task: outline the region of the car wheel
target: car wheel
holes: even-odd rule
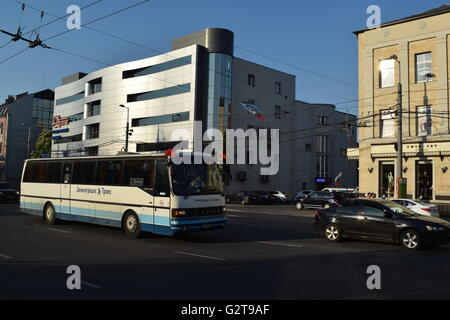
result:
[[[408,249],[413,250],[417,250],[421,248],[422,244],[421,238],[419,232],[413,229],[408,229],[401,234],[400,241],[403,246]]]
[[[324,235],[326,239],[330,241],[337,242],[341,240],[341,231],[338,225],[331,223],[326,226],[324,230]]]
[[[50,203],[46,205],[44,211],[44,220],[46,224],[50,225],[54,225],[56,221],[55,211],[52,205]]]
[[[125,216],[123,222],[123,226],[124,230],[128,237],[135,238],[139,237],[140,233],[141,233],[141,229],[139,220],[137,216],[134,212],[128,212]]]
[[[296,203],[296,209],[300,210],[304,209],[304,206],[302,202],[300,201]]]

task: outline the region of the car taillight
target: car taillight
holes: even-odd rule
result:
[[[422,210],[427,212],[431,212],[432,210],[428,208],[422,208]]]

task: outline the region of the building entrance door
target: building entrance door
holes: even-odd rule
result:
[[[379,185],[380,187],[378,196],[381,197],[393,197],[394,195],[394,186],[395,182],[394,173],[394,164],[392,163],[381,163],[380,166],[380,180]]]
[[[416,162],[416,199],[423,200],[432,200],[433,196],[433,192],[432,188],[433,184],[433,180],[432,163],[430,162]]]

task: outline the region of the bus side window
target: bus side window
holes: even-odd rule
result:
[[[155,196],[169,196],[170,189],[168,171],[168,165],[167,161],[164,160],[160,161],[162,160],[158,161],[157,160],[155,179],[155,192],[156,190]]]
[[[154,192],[154,182],[153,178],[154,174],[154,159],[142,160],[124,160],[123,181],[124,185],[138,187],[151,194],[155,193]]]
[[[35,182],[35,174],[36,164],[32,162],[28,162],[26,166],[24,175],[23,180],[23,182]]]

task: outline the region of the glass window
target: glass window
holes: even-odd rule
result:
[[[122,185],[121,177],[122,175],[122,161],[99,161],[97,164],[97,184],[102,185]]]
[[[279,82],[275,82],[275,93],[277,94],[281,94],[281,83]]]
[[[99,100],[88,104],[87,117],[89,117],[96,116],[100,114],[101,105],[101,101]]]
[[[381,113],[381,137],[394,137],[395,135],[395,120],[394,115],[395,117],[395,112],[390,110],[382,110]]]
[[[64,104],[71,102],[73,102],[81,99],[84,98],[84,91],[79,93],[78,93],[74,95],[63,98],[56,100],[55,105],[59,105]]]
[[[424,136],[431,135],[432,133],[432,124],[431,111],[431,107],[429,106],[419,106],[421,107],[417,107],[417,136]]]
[[[190,114],[189,112],[180,112],[182,113],[169,114],[158,116],[149,117],[143,118],[132,119],[132,127],[146,126],[151,125],[169,123],[185,121],[189,120]]]
[[[157,161],[155,179],[155,185],[156,195],[163,196],[169,196],[170,188],[168,170],[168,164],[166,160],[159,160],[161,161]]]
[[[249,74],[248,77],[248,85],[252,87],[255,87],[255,75],[253,74]]]
[[[395,60],[393,59],[389,59],[385,60],[381,60],[379,65],[380,71],[380,88],[389,87],[394,86],[395,80]]]
[[[364,205],[361,210],[361,211],[364,215],[371,216],[380,217],[384,217],[385,214],[384,213],[382,210],[371,206]]]
[[[190,83],[185,83],[187,84],[182,84],[175,86],[157,90],[139,93],[127,95],[127,102],[136,102],[143,101],[160,98],[179,94],[190,92]]]
[[[123,181],[124,185],[133,186],[139,187],[148,192],[152,193],[154,190],[154,170],[155,166],[154,164],[154,160],[125,160],[124,163]]]
[[[324,125],[328,123],[328,117],[326,116],[319,116],[319,124]]]
[[[123,72],[123,79],[148,75],[176,68],[182,66],[191,64],[192,59],[191,56],[186,56],[166,62],[154,65],[147,67],[129,70]]]
[[[61,183],[61,163],[59,162],[51,162],[49,163],[48,174],[48,182],[51,183]]]
[[[35,182],[44,183],[48,182],[46,181],[48,176],[48,163],[44,162],[40,162],[42,163],[36,163],[35,174]]]
[[[94,161],[83,161],[81,162],[75,162],[73,172],[74,172],[72,182],[74,184],[89,185],[96,184],[95,180],[96,174],[95,176],[96,162]]]
[[[26,182],[35,182],[35,179],[36,163],[30,162],[28,162],[25,171],[23,181]]]
[[[99,123],[94,124],[88,125],[88,132],[87,139],[94,139],[99,138]]]
[[[427,81],[427,77],[426,76],[427,74],[432,72],[432,55],[431,51],[426,53],[415,54],[416,81],[418,83]]]

